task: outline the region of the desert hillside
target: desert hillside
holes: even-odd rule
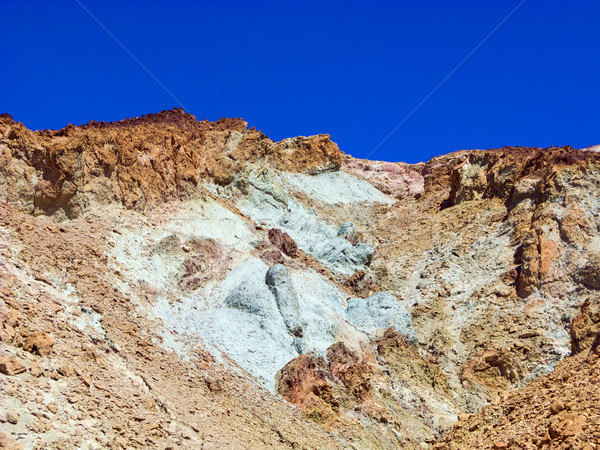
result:
[[[600,448],[600,148],[511,148],[459,151],[416,164],[360,160],[343,153],[328,135],[288,138],[277,143],[239,118],[207,122],[177,109],[116,122],[96,122],[54,130],[31,131],[7,114],[0,115],[0,447],[34,449],[125,448],[345,448],[368,449],[407,448]]]

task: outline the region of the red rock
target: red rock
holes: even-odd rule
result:
[[[288,234],[283,232],[279,229],[274,228],[269,231],[268,236],[271,243],[277,247],[287,255],[293,258],[297,256],[298,249],[297,245],[294,241]]]

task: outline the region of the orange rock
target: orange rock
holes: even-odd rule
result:
[[[23,349],[29,352],[36,354],[40,356],[46,356],[50,354],[55,343],[54,339],[46,333],[42,331],[35,331],[26,337],[23,345]]]
[[[563,410],[565,407],[564,403],[560,399],[556,399],[551,402],[550,406],[550,410],[551,414],[556,414]]]
[[[551,438],[562,440],[579,434],[582,432],[582,428],[586,421],[585,416],[570,413],[560,417],[549,426],[549,433]]]

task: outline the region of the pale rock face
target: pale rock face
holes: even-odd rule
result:
[[[251,188],[249,194],[238,201],[237,205],[243,213],[253,218],[256,222],[265,224],[271,227],[280,229],[290,235],[297,244],[299,248],[315,256],[330,267],[344,274],[350,274],[363,269],[371,260],[374,250],[371,246],[360,243],[355,246],[345,238],[339,237],[336,229],[322,221],[315,212],[307,208],[297,201],[288,197],[287,204],[282,203],[277,199],[263,191]]]
[[[367,182],[345,172],[330,172],[316,175],[292,174],[285,174],[284,176],[287,181],[296,188],[304,192],[310,197],[321,201],[331,205],[336,205],[362,203],[374,203],[389,204],[393,202],[380,191]]]
[[[346,238],[351,238],[351,237],[356,235],[356,229],[355,225],[351,222],[345,222],[340,225],[337,235],[338,236]]]
[[[275,313],[272,294],[262,281],[257,278],[248,278],[242,282],[227,295],[224,302],[227,307],[241,310],[251,314],[263,317],[273,316]]]
[[[335,237],[330,240],[323,243],[315,249],[315,256],[329,266],[343,273],[353,273],[362,269],[370,263],[374,253],[374,248],[367,244],[361,243],[354,245],[346,239],[341,237]]]
[[[366,299],[353,298],[348,301],[347,313],[349,322],[354,325],[360,330],[368,334],[373,334],[378,330],[394,327],[395,331],[405,335],[415,342],[416,334],[412,325],[412,318],[409,312],[390,294],[386,292],[382,292],[374,295]]]

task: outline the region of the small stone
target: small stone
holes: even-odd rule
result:
[[[152,396],[148,396],[144,399],[144,403],[145,407],[151,410],[155,408],[156,407],[156,403],[153,397]]]
[[[62,375],[66,377],[71,377],[75,375],[75,371],[71,366],[65,365],[66,366],[61,366],[58,370],[58,372]]]
[[[508,448],[508,444],[507,442],[502,440],[499,440],[494,442],[493,447],[496,450]]]
[[[47,405],[47,409],[52,413],[55,414],[58,410],[58,406],[54,403],[50,403]]]
[[[556,399],[551,402],[550,407],[550,411],[552,415],[554,415],[563,410],[565,407],[564,403],[560,399]]]
[[[149,431],[161,428],[160,427],[160,425],[158,423],[154,422],[149,422],[145,427],[148,431]]]
[[[91,387],[93,384],[91,379],[87,376],[83,374],[80,374],[80,377],[82,381],[86,387]]]
[[[6,421],[10,423],[15,425],[18,423],[20,416],[18,413],[11,411],[12,412],[8,412],[6,416]]]
[[[29,372],[30,370],[30,375],[37,378],[38,377],[42,375],[42,371],[40,367],[38,362],[34,360],[34,361],[31,362]]]
[[[13,357],[0,356],[0,373],[11,376],[19,374],[26,371],[25,366],[17,359]]]
[[[75,396],[69,396],[67,399],[68,402],[72,404],[77,403],[79,399]]]

